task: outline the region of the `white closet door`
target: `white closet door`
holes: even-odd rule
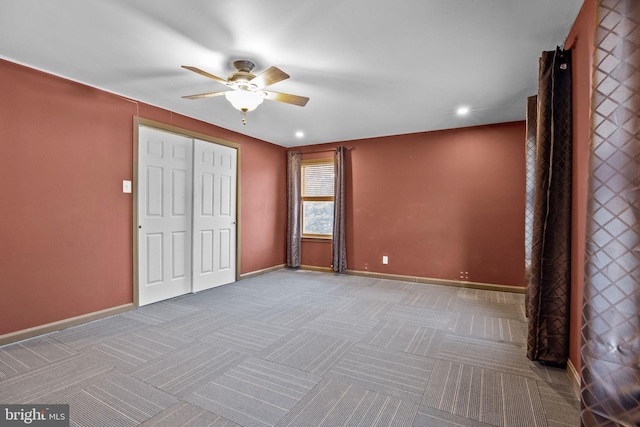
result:
[[[196,139],[194,139],[194,176],[193,229],[194,233],[193,260],[193,292],[195,292],[236,281],[236,204],[237,182],[237,149]]]
[[[138,197],[139,299],[139,304],[144,305],[191,292],[192,206],[192,140],[186,137],[141,126],[139,130]]]

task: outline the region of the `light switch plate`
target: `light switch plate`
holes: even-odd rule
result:
[[[132,191],[132,182],[128,180],[123,180],[122,184],[123,192],[124,193],[131,193]]]

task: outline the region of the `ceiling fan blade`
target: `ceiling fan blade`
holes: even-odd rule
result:
[[[181,67],[201,75],[209,78],[226,85],[227,84],[227,80],[221,78],[199,69],[195,67],[189,66],[184,66],[184,65]]]
[[[295,95],[288,94],[269,91],[263,91],[266,95],[265,98],[270,100],[287,103],[300,106],[305,106],[309,100],[309,98]]]
[[[263,72],[250,80],[251,83],[256,85],[259,88],[263,88],[289,78],[290,76],[281,70],[273,66]]]
[[[181,97],[187,99],[197,99],[213,97],[222,95],[227,91],[223,91],[221,92],[213,92],[198,94],[186,96]]]

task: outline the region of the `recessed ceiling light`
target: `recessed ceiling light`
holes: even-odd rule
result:
[[[303,138],[304,136],[304,132],[302,131],[297,131],[295,134],[296,137],[299,138]]]
[[[468,114],[470,110],[469,107],[463,106],[464,107],[459,107],[456,112],[459,115],[464,115]]]

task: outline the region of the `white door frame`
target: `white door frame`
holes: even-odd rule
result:
[[[162,131],[170,132],[185,136],[202,140],[234,148],[237,150],[237,154],[236,183],[237,187],[236,196],[236,231],[235,235],[236,241],[235,263],[236,267],[235,280],[239,280],[241,268],[241,194],[241,148],[240,144],[196,132],[190,130],[143,118],[134,116],[133,125],[133,178],[132,193],[133,198],[132,203],[133,216],[132,227],[133,251],[133,303],[135,307],[139,307],[139,247],[140,243],[138,237],[139,218],[138,203],[139,192],[137,175],[138,177],[139,160],[138,156],[139,142],[138,130],[140,125],[147,126]]]

